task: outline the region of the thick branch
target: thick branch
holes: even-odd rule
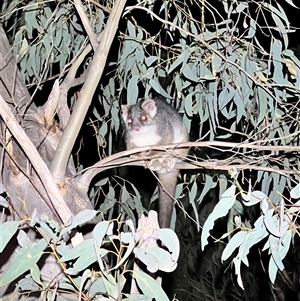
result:
[[[259,145],[259,141],[252,143],[236,143],[217,141],[208,141],[204,142],[189,142],[178,145],[173,144],[161,146],[151,146],[133,149],[120,152],[103,159],[87,169],[84,174],[80,177],[80,182],[87,188],[94,176],[103,171],[112,168],[130,165],[145,166],[141,161],[143,157],[131,157],[131,155],[149,151],[151,150],[162,151],[162,155],[173,149],[195,147],[200,149],[204,147],[213,148],[221,152],[227,152],[232,155],[238,154],[240,149],[245,149],[270,152],[275,151],[296,152],[300,152],[300,146],[273,146]],[[223,160],[209,160],[211,159],[197,161],[189,157],[185,161],[187,162],[179,162],[175,165],[177,169],[199,169],[230,170],[234,168],[241,170],[250,169],[272,172],[284,175],[300,173],[294,170],[281,170],[269,167],[261,166],[259,165],[260,161],[259,157],[252,160],[245,158],[243,159],[233,156]],[[150,157],[145,157],[145,160],[150,160],[161,157],[161,155],[157,155]],[[244,151],[240,154],[243,155]]]
[[[100,45],[99,45],[89,68],[90,68],[84,85],[81,92],[78,100],[74,107],[72,115],[65,129],[59,144],[53,161],[51,167],[51,172],[55,181],[60,182],[64,181],[66,166],[74,144],[80,130],[95,91],[102,75],[106,62],[109,51],[117,30],[119,21],[125,5],[126,0],[116,0],[115,4],[112,10],[102,36]]]
[[[40,156],[37,150],[22,128],[18,123],[8,105],[0,94],[0,115],[3,119],[6,125],[21,147],[28,158],[43,184],[53,206],[57,212],[64,224],[68,222],[72,216],[72,213],[66,205],[57,187],[54,182],[51,174],[47,166]]]
[[[81,1],[79,0],[74,0],[74,4],[77,11],[80,17],[84,27],[88,35],[92,46],[94,50],[95,52],[96,50],[98,45],[97,38],[94,32],[93,31],[88,18],[84,10],[84,8]]]

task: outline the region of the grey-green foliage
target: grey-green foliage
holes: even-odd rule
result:
[[[269,250],[270,256],[269,267],[268,271],[271,280],[274,285],[278,269],[282,271],[284,268],[283,261],[290,247],[293,231],[289,227],[291,223],[296,223],[296,219],[293,215],[294,210],[298,211],[296,202],[295,207],[291,207],[286,211],[284,211],[285,203],[283,199],[281,200],[280,209],[275,211],[270,205],[271,201],[265,194],[259,191],[254,191],[247,194],[242,193],[244,206],[251,206],[260,203],[262,210],[262,215],[256,221],[253,228],[246,225],[240,222],[236,215],[234,220],[235,224],[235,231],[240,231],[232,236],[224,250],[221,257],[222,261],[226,261],[232,255],[237,248],[238,252],[233,258],[238,284],[244,289],[241,272],[241,264],[243,263],[249,267],[248,256],[251,247],[267,237],[268,239],[262,251]],[[219,202],[215,207],[213,211],[205,222],[201,236],[201,242],[202,250],[208,243],[209,232],[213,227],[214,222],[219,218],[225,216],[235,205],[237,193],[237,187],[233,184],[223,193]],[[299,199],[299,184],[292,191],[298,191],[295,195]]]
[[[157,246],[145,250],[139,245],[139,241],[143,240],[145,233],[136,232],[133,222],[129,220],[121,223],[118,219],[111,221],[99,221],[93,230],[91,238],[86,239],[71,248],[63,241],[63,236],[77,227],[88,222],[97,215],[97,211],[91,210],[84,210],[74,217],[70,225],[63,229],[56,223],[52,221],[44,222],[36,220],[37,224],[31,223],[43,237],[33,243],[25,232],[18,228],[20,222],[5,222],[0,226],[1,236],[1,253],[5,248],[16,232],[20,250],[14,255],[10,269],[0,278],[0,287],[5,286],[19,278],[15,291],[21,290],[29,293],[42,292],[49,284],[52,288],[57,285],[57,292],[68,289],[73,294],[87,293],[89,298],[97,297],[108,298],[105,300],[118,299],[126,282],[125,274],[131,273],[141,291],[147,298],[161,300],[169,300],[158,283],[143,271],[133,271],[128,268],[128,264],[133,253],[153,274],[159,270],[171,272],[176,268],[179,252],[179,243],[176,235],[171,229],[162,229],[156,231],[157,238],[165,245],[165,250]],[[50,284],[43,279],[38,265],[43,255],[47,254],[54,258],[54,262],[61,264],[62,272],[66,277],[62,279],[57,278],[57,284],[52,278]],[[87,268],[97,262],[97,268],[92,271]],[[119,274],[118,278],[114,277],[115,271]],[[153,228],[148,230],[153,232]],[[77,275],[82,272],[81,276]]]
[[[289,33],[292,33],[287,16],[279,3],[269,4],[264,2],[260,8],[269,12],[276,26],[269,26],[269,33],[273,35],[268,48],[262,48],[257,33],[261,28],[247,2],[239,2],[223,1],[226,17],[208,29],[190,17],[189,7],[185,6],[185,13],[172,2],[162,2],[159,18],[152,10],[151,6],[147,7],[147,13],[155,20],[162,23],[162,31],[176,39],[172,33],[176,32],[179,37],[173,44],[158,47],[161,42],[128,20],[126,33],[121,49],[118,64],[118,79],[121,83],[121,88],[126,89],[127,103],[136,103],[139,97],[147,97],[155,92],[172,102],[182,114],[186,126],[190,130],[193,116],[199,116],[201,123],[199,130],[199,139],[204,135],[202,125],[208,122],[210,127],[209,140],[219,140],[232,139],[233,133],[240,133],[239,142],[260,141],[256,143],[272,146],[298,146],[299,119],[299,106],[295,105],[299,94],[299,60],[289,48]],[[299,157],[294,155],[272,166],[273,171],[264,171],[265,167],[271,164],[266,157],[257,158],[249,151],[249,160],[262,168],[257,174],[257,184],[260,190],[258,194],[266,196],[258,199],[262,207],[267,199],[277,210],[269,208],[264,211],[252,230],[241,232],[245,237],[245,242],[238,241],[234,246],[243,251],[234,257],[239,286],[243,287],[240,271],[241,263],[248,265],[247,255],[250,248],[268,235],[268,240],[265,249],[270,249],[271,254],[269,268],[270,279],[274,284],[277,269],[283,270],[282,260],[290,247],[292,232],[287,226],[287,221],[295,223],[289,214],[284,214],[277,208],[286,208],[282,196],[286,189],[292,189],[299,180],[295,174],[293,178],[297,182],[291,182],[288,173],[299,170]],[[233,217],[232,208],[243,218],[245,202],[236,201],[235,190],[229,200],[226,193],[236,186],[219,185],[222,197],[203,227],[202,236],[202,248],[204,248],[211,229],[215,220],[226,215]],[[201,202],[204,196],[203,191],[200,197],[196,198],[194,177],[191,177],[189,197],[198,223],[198,218],[194,202]],[[243,35],[238,36],[241,29],[232,21],[244,18],[243,24],[244,30]],[[215,188],[216,182],[211,182],[211,177],[206,177],[204,187]],[[241,229],[234,225],[232,218],[228,223],[228,231]],[[226,119],[226,127],[221,136],[219,128]],[[149,56],[145,55],[150,44],[153,49]],[[248,188],[250,196],[253,188],[249,180]],[[271,156],[278,156],[280,152],[273,150]],[[176,10],[176,14],[168,15],[171,8]],[[169,79],[166,86],[161,84],[165,78]],[[288,117],[289,106],[294,117]],[[231,245],[237,242],[233,234]],[[279,174],[280,170],[288,171],[287,174]],[[169,19],[160,19],[162,15],[170,17]],[[209,8],[209,2],[203,2]],[[287,1],[291,5],[295,6],[291,1]]]
[[[12,43],[14,45],[13,49],[19,63],[20,70],[26,82],[34,83],[36,84],[42,82],[51,76],[56,75],[57,70],[63,71],[84,45],[86,36],[83,28],[71,2],[67,1],[58,1],[54,6],[47,3],[40,3],[33,1],[27,1],[22,4],[18,1],[4,1],[2,11],[5,12],[1,17],[1,22],[5,24],[13,19],[14,33]],[[90,14],[91,24],[94,24],[94,30],[99,33],[104,25],[104,14],[101,9],[97,9],[94,14]],[[87,15],[91,12],[87,9]],[[55,65],[59,63],[59,68]],[[53,70],[54,66],[56,71]]]

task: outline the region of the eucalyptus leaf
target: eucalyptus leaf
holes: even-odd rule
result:
[[[148,67],[149,67],[155,62],[159,59],[158,58],[157,56],[150,56],[145,58],[145,62],[147,66]]]
[[[251,18],[250,17],[250,21],[248,33],[244,38],[247,38],[252,39],[256,33],[256,21]]]
[[[182,54],[180,55],[179,55],[169,68],[168,71],[169,74],[174,70],[180,65],[182,64],[184,59],[184,55]]]
[[[210,214],[205,222],[202,230],[201,239],[201,245],[202,251],[204,248],[208,243],[209,232],[213,227],[215,221],[221,217],[225,216],[233,205],[234,205],[236,198],[235,192],[236,190],[236,186],[232,185],[223,193],[220,200],[214,208],[212,213]]]
[[[189,65],[190,64],[185,64],[182,69],[182,72],[186,78],[194,82],[198,82],[199,81],[199,77],[196,76],[193,71]]]
[[[263,201],[268,199],[268,198],[263,192],[259,191],[254,191],[249,193],[251,194],[246,195],[243,193],[242,192],[243,201],[244,205],[248,206],[252,206]]]
[[[0,252],[1,254],[8,243],[13,237],[17,231],[18,230],[19,222],[17,221],[8,221],[0,225],[0,234],[1,232],[0,239]]]
[[[146,266],[147,270],[151,273],[155,273],[158,271],[159,267],[159,263],[156,256],[150,252],[149,248],[145,249],[138,248],[134,248],[134,253],[136,258],[140,260]],[[159,252],[158,251],[159,247],[156,247],[155,251]]]
[[[38,285],[42,286],[42,283],[40,278],[41,274],[40,276],[40,270],[38,266],[36,265],[38,264],[36,264],[32,266],[30,270],[30,275],[31,273],[32,278]]]
[[[80,212],[72,219],[71,224],[67,226],[61,231],[61,235],[63,235],[73,229],[80,225],[92,220],[95,216],[96,216],[97,212],[96,210],[85,209]]]
[[[177,262],[179,257],[180,249],[180,244],[178,238],[176,234],[173,230],[166,228],[162,229],[159,229],[157,232],[157,236],[161,241],[163,244],[169,251],[171,255],[172,260],[175,262]]]
[[[171,98],[171,96],[163,89],[158,80],[159,79],[153,78],[155,79],[150,79],[149,83],[154,90],[161,95],[166,98]]]
[[[101,247],[103,242],[103,239],[107,232],[108,228],[110,222],[108,221],[103,221],[99,223],[98,223],[93,230],[93,237],[94,237],[96,241],[96,245],[99,247]]]
[[[291,197],[295,199],[299,199],[300,197],[300,183],[298,183],[291,191],[290,193]]]
[[[115,279],[111,274],[107,274],[103,277],[103,281],[107,294],[109,295],[115,299],[117,299],[119,295],[119,288],[118,284]]]
[[[244,241],[248,233],[247,231],[240,231],[231,238],[229,242],[226,246],[222,253],[221,259],[222,261],[226,261],[239,246],[244,243]]]
[[[15,255],[12,261],[11,268],[4,274],[0,280],[0,287],[1,287],[10,283],[29,270],[37,263],[43,254],[43,250],[45,249],[47,244],[43,238],[37,243],[32,243],[27,245],[19,250]]]
[[[264,222],[266,226],[266,227],[270,233],[274,236],[279,237],[277,238],[282,237],[282,235],[279,230],[278,227],[278,222],[277,217],[273,216],[273,214],[274,210],[272,208],[270,211],[269,209],[266,215],[265,214]]]
[[[165,293],[160,285],[152,277],[141,271],[134,271],[133,276],[136,281],[138,286],[142,292],[145,296],[152,299],[154,298],[157,300],[164,301],[168,301],[169,299]]]
[[[138,84],[139,77],[138,75],[134,75],[129,81],[127,91],[127,101],[128,105],[132,105],[136,103],[137,102],[138,94]]]

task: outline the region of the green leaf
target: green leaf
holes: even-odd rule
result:
[[[106,293],[106,291],[103,280],[104,277],[100,277],[102,278],[95,278],[97,279],[93,282],[88,291],[88,295],[91,299],[95,296],[101,294]],[[107,301],[105,300],[109,301],[112,299],[101,297],[101,299],[99,298],[100,300]]]
[[[62,235],[66,233],[80,225],[85,223],[91,220],[96,216],[97,212],[96,210],[92,210],[86,209],[87,210],[83,210],[76,215],[71,222],[71,224],[66,227],[61,231],[61,235]]]
[[[293,2],[293,0],[285,0],[287,3],[296,8],[298,9],[300,8],[296,6]]]
[[[248,39],[252,39],[255,36],[256,32],[256,23],[251,17],[250,19],[250,23],[248,33],[244,38]]]
[[[290,230],[286,232],[283,238],[281,243],[279,244],[279,248],[278,252],[279,254],[279,258],[280,262],[284,259],[286,255],[290,248],[290,245],[292,237],[292,230]],[[270,279],[272,283],[275,283],[276,275],[277,274],[278,266],[275,261],[275,260],[272,255],[270,258],[268,270]],[[281,267],[283,266],[280,263]]]
[[[268,113],[268,97],[266,93],[261,87],[257,87],[255,100],[259,108],[259,115],[257,121],[257,125],[259,125],[266,117]]]
[[[100,139],[102,142],[101,146],[103,146],[104,148],[105,144],[105,137],[108,131],[108,127],[107,122],[103,122],[99,130],[100,138],[102,139]]]
[[[129,20],[127,22],[127,27],[129,34],[130,37],[136,37],[136,29],[132,22]]]
[[[241,94],[238,90],[233,97],[234,102],[236,105],[237,112],[236,115],[236,122],[239,123],[244,113],[245,108],[244,104],[244,100],[241,98]]]
[[[129,81],[127,89],[127,104],[130,105],[136,104],[138,97],[138,91],[139,93],[138,86],[137,82],[138,84],[139,77],[138,75],[134,75]]]
[[[135,239],[135,231],[134,226],[131,220],[127,220],[126,223],[129,227],[131,231],[131,232],[126,233],[122,232],[121,235],[121,242],[124,244],[128,244],[126,248],[126,252],[125,253],[115,266],[114,265],[113,269],[116,269],[120,267],[128,258],[131,254],[132,253],[136,242]]]
[[[246,9],[248,8],[248,3],[244,2],[242,2],[238,4],[236,8],[236,12],[239,13],[240,13]]]
[[[29,39],[32,39],[32,32],[35,24],[35,28],[36,26],[36,10],[33,6],[32,10],[28,11],[25,11],[24,15],[24,19],[26,24],[27,35]]]
[[[215,188],[218,182],[214,182],[212,176],[208,174],[205,174],[205,183],[200,195],[197,201],[200,205],[204,197],[211,189]],[[221,183],[220,180],[219,183]]]
[[[149,83],[154,90],[161,95],[166,98],[172,98],[162,87],[159,82],[157,78],[153,78],[155,79],[150,79]]]
[[[155,247],[154,254],[151,253],[154,253],[150,251],[150,248],[145,249],[136,247],[138,248],[134,248],[134,252],[135,258],[141,261],[146,266],[147,270],[151,273],[155,273],[158,271],[159,267],[159,263],[158,261],[155,253],[158,252],[159,248],[160,247]]]
[[[41,289],[39,285],[34,281],[32,277],[29,276],[31,275],[26,275],[26,277],[20,279],[17,284],[15,288],[15,291],[37,291]]]
[[[239,248],[239,251],[237,257],[241,258],[244,262],[247,258],[246,257],[249,253],[250,252],[250,248],[252,247],[267,236],[268,234],[265,227],[262,225],[263,226],[255,227],[254,231],[249,231],[246,236],[243,243]],[[262,219],[258,221],[261,223],[261,222]]]
[[[236,187],[237,186],[233,185],[227,189],[222,195],[220,200],[214,208],[213,211],[208,217],[205,223],[204,224],[201,236],[201,249],[203,250],[204,248],[208,243],[209,232],[213,227],[215,220],[225,216],[234,204],[236,199],[235,190],[236,192]]]
[[[300,198],[300,183],[299,183],[291,190],[290,194],[292,198],[296,199]]]
[[[150,261],[143,262],[147,265],[147,269],[151,272],[153,273],[157,271],[159,269],[160,271],[167,272],[173,272],[177,267],[177,261],[172,260],[171,255],[168,251],[158,247],[150,247],[141,251],[145,254],[147,254],[147,258],[155,258],[155,261],[149,262]]]
[[[182,54],[177,57],[177,58],[172,64],[168,70],[168,74],[169,74],[181,64],[183,63],[184,58],[184,54]]]
[[[29,49],[29,45],[27,39],[25,38],[23,38],[20,50],[19,51],[19,59],[18,57],[19,61],[18,59],[19,62],[22,61],[20,62],[24,61],[25,57],[23,57],[27,54],[28,54]],[[24,58],[23,60],[21,59]]]
[[[239,246],[244,243],[244,241],[248,233],[247,231],[240,231],[232,237],[226,246],[222,253],[221,259],[222,261],[226,261]]]
[[[180,249],[180,245],[179,240],[176,234],[173,230],[166,228],[165,228],[157,231],[157,236],[161,241],[166,248],[168,249],[171,254],[171,257],[174,262],[177,262],[179,257]]]
[[[148,67],[149,67],[155,62],[159,59],[158,58],[157,56],[152,56],[154,55],[147,57],[145,58],[145,62],[147,66]]]
[[[93,185],[98,186],[102,186],[106,184],[107,184],[108,180],[108,177],[105,178],[100,180]]]
[[[80,21],[78,19],[76,15],[73,15],[72,19],[70,19],[70,21],[72,25],[76,30],[77,31],[80,33],[83,33],[83,28]]]
[[[283,74],[282,67],[283,69],[281,56],[282,48],[282,44],[280,40],[277,40],[275,39],[271,46],[272,54],[272,61],[274,66],[273,79],[275,78],[276,79],[279,81],[284,79]],[[291,85],[291,83],[288,84]]]
[[[145,273],[141,271],[133,271],[133,276],[136,281],[138,286],[144,295],[149,298],[161,301],[169,301],[169,299],[165,293],[162,288],[155,279]]]
[[[103,278],[103,282],[107,292],[107,294],[111,296],[110,301],[113,297],[114,300],[117,300],[119,296],[119,285],[116,281],[114,277],[110,274],[106,274]]]
[[[134,191],[135,195],[134,194],[133,199],[135,206],[135,208],[139,216],[145,211],[145,210],[142,203],[141,196],[139,192],[132,183],[131,186]]]
[[[10,283],[27,271],[31,269],[38,261],[43,254],[43,250],[46,248],[47,244],[43,238],[38,243],[34,243],[27,245],[19,250],[15,257],[13,258],[11,267],[4,275],[0,282],[0,287],[6,285]]]
[[[38,284],[41,286],[42,286],[42,283],[40,277],[40,269],[37,264],[36,264],[32,266],[30,270],[31,275],[33,280]]]
[[[100,211],[104,212],[105,213],[114,206],[116,202],[115,195],[115,189],[114,191],[113,187],[109,186],[109,191],[107,195],[107,196],[104,201],[100,206]]]
[[[65,262],[74,259],[78,258],[73,266],[73,267],[67,269],[65,272],[71,275],[75,275],[79,272],[85,269],[90,265],[96,261],[97,259],[94,247],[94,240],[92,239],[88,239],[81,242],[72,249],[66,254],[60,258],[59,262]],[[85,255],[88,254],[88,256]]]
[[[244,205],[248,206],[252,206],[268,198],[263,192],[259,191],[254,191],[249,194],[251,195],[247,194],[247,195],[243,193],[241,194],[243,198],[243,201]]]
[[[190,191],[189,192],[189,200],[190,202],[195,199],[197,191],[197,186],[198,186],[196,181],[195,180]]]
[[[282,85],[284,86],[293,88],[294,87],[292,83],[286,79],[281,77],[275,77],[275,76],[271,79],[277,84]]]
[[[144,68],[145,71],[146,69],[146,68],[144,64],[141,63],[143,63],[145,58],[145,54],[143,49],[140,45],[135,51],[135,55],[137,64],[139,68],[140,69]]]
[[[191,31],[194,35],[199,35],[199,32],[197,27],[196,27],[194,22],[192,21],[190,21],[190,25]]]
[[[0,225],[0,252],[1,254],[8,243],[13,237],[17,231],[18,230],[19,222],[15,221],[9,221]]]
[[[273,259],[277,267],[282,271],[284,268],[284,266],[282,262],[282,259],[279,253],[279,247],[281,243],[281,238],[279,238],[271,235],[269,236],[270,246],[270,251]]]
[[[59,46],[61,43],[63,36],[63,28],[62,24],[63,20],[61,19],[59,19],[56,25],[56,29],[54,35],[54,45]]]
[[[234,258],[233,262],[235,267],[235,273],[237,276],[237,282],[239,286],[243,289],[244,289],[242,280],[241,275],[241,259],[239,258]]]
[[[191,93],[187,95],[184,101],[185,111],[188,116],[191,117],[193,116],[193,93]]]
[[[35,78],[39,78],[40,69],[39,71],[37,68],[38,67],[37,60],[39,60],[39,59],[37,55],[37,45],[35,44],[30,47],[29,56],[27,62],[28,74],[29,72],[30,76],[34,74],[37,77]],[[30,72],[32,71],[33,73]]]
[[[269,232],[274,236],[281,239],[282,235],[279,231],[278,224],[278,220],[276,216],[273,216],[274,211],[275,210],[271,209],[270,210],[269,209],[264,217],[264,223]]]
[[[125,203],[132,199],[132,198],[127,189],[126,188],[125,184],[122,189],[121,198],[121,202],[124,203]]]
[[[182,72],[185,77],[190,80],[194,82],[198,82],[199,81],[199,77],[196,76],[189,65],[190,64],[185,64],[183,68],[182,67]]]
[[[110,223],[109,221],[103,221],[99,223],[98,223],[95,227],[93,231],[93,237],[94,237],[96,241],[96,245],[100,248],[103,242],[103,239],[107,232],[108,227]]]
[[[227,84],[226,85],[222,90],[219,95],[218,99],[220,110],[223,110],[232,99],[236,92],[231,85]]]

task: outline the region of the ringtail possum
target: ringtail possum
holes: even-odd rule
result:
[[[187,130],[180,116],[176,110],[165,101],[160,99],[147,99],[135,105],[122,105],[121,109],[125,128],[125,138],[127,149],[132,149],[137,147],[152,146],[150,145],[161,146],[176,143],[180,144],[188,141],[188,135]],[[174,157],[169,157],[164,159],[168,161],[167,165],[170,167],[165,170],[157,170],[156,172],[161,184],[159,187],[159,192],[158,215],[160,228],[169,228],[173,209],[173,199],[175,192],[179,170],[174,169],[174,165],[178,159]],[[187,149],[175,149],[175,153],[180,157],[187,155]],[[156,152],[151,152],[147,155],[152,155]],[[155,169],[150,166],[153,171]]]

